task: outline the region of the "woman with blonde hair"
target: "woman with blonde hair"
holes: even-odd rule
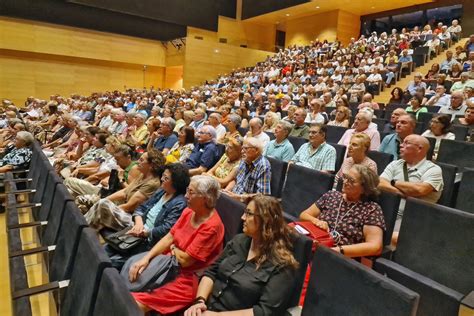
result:
[[[240,138],[230,138],[226,144],[226,149],[224,155],[220,159],[206,174],[211,176],[215,178],[219,183],[221,187],[225,189],[235,178],[242,154],[242,142]]]
[[[363,133],[356,133],[351,137],[348,148],[348,157],[344,161],[339,171],[337,172],[335,180],[335,187],[345,173],[346,173],[355,165],[363,165],[369,168],[377,174],[377,166],[375,162],[367,156],[368,151],[370,150],[371,140],[367,134]]]
[[[328,124],[328,125],[333,126],[340,126],[348,128],[349,126],[349,122],[351,114],[351,112],[349,108],[345,106],[341,105],[336,108],[336,112],[334,120],[331,120]]]
[[[283,217],[282,207],[276,198],[268,196],[258,195],[251,200],[242,216],[243,224],[243,234],[236,235],[227,245],[219,259],[206,271],[200,281],[194,304],[185,312],[185,316],[199,315],[205,312],[210,315],[215,313],[229,311],[239,315],[283,315],[285,311],[287,298],[291,293],[291,287],[287,285],[289,280],[293,280],[299,263],[295,259],[293,255],[293,234]]]
[[[265,132],[269,132],[274,133],[275,128],[277,124],[278,124],[280,120],[277,113],[276,112],[268,111],[265,115],[263,130]]]

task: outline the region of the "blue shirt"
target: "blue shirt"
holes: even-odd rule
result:
[[[335,171],[336,157],[336,151],[334,147],[330,145],[325,142],[320,145],[315,151],[310,143],[306,143],[302,145],[296,154],[292,157],[291,161],[293,161],[298,165],[313,169],[320,171]]]
[[[207,143],[201,144],[198,143],[194,148],[188,159],[186,160],[185,164],[189,169],[197,168],[202,166],[209,170],[218,161],[219,157],[219,152],[216,146],[212,141]]]
[[[384,137],[378,151],[393,155],[395,160],[399,159],[399,148],[401,141],[397,133],[393,133],[386,136]]]
[[[265,156],[273,158],[287,162],[288,161],[294,156],[295,152],[293,147],[291,143],[288,139],[283,140],[283,142],[279,143],[276,142],[276,139],[275,139],[271,141],[265,149],[264,154]]]
[[[178,138],[173,132],[170,136],[166,137],[162,136],[156,139],[154,145],[153,145],[155,149],[162,151],[166,148],[167,149],[168,149],[172,148],[174,144],[178,141]]]
[[[164,203],[164,193],[162,196],[157,202],[149,211],[146,218],[144,225],[145,229],[149,231],[154,227],[154,223],[157,217],[161,211]]]
[[[251,163],[247,164],[243,159],[239,165],[236,177],[236,183],[232,191],[237,194],[252,193],[259,193],[267,195],[271,194],[270,180],[271,178],[271,166],[268,160],[262,155]]]

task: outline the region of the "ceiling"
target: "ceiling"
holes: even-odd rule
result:
[[[411,6],[432,2],[432,0],[329,0],[312,0],[312,1],[284,9],[261,15],[244,20],[246,21],[261,24],[283,24],[288,21],[294,19],[335,10],[343,10],[358,15],[364,15]]]

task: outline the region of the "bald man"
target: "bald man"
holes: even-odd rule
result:
[[[403,197],[415,197],[429,202],[436,203],[440,197],[444,186],[441,167],[426,159],[426,156],[430,146],[428,140],[422,136],[413,134],[406,137],[400,145],[400,153],[401,159],[391,162],[385,169],[380,178],[379,188],[386,191],[401,195]],[[405,204],[404,198],[400,205],[398,222],[394,231],[398,231],[399,225]]]

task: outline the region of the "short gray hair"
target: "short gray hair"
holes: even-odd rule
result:
[[[280,125],[282,128],[287,134],[287,136],[290,134],[293,127],[289,122],[285,121],[281,120],[283,121],[281,121],[276,125]]]
[[[206,175],[197,175],[191,178],[190,185],[194,183],[196,187],[196,193],[202,196],[206,199],[206,206],[210,209],[215,207],[220,194],[220,185],[217,180],[210,176]]]
[[[261,119],[257,117],[255,117],[253,118],[249,121],[249,125],[253,123],[253,122],[258,123],[261,128],[263,125],[263,123]]]
[[[205,125],[200,128],[201,131],[204,131],[210,134],[212,138],[212,139],[214,142],[217,136],[216,131],[214,127],[210,125]]]
[[[242,119],[240,116],[234,113],[228,116],[228,120],[238,127],[241,125]]]
[[[25,142],[26,145],[29,146],[34,142],[34,138],[32,134],[28,132],[24,131],[19,131],[18,133],[17,131],[16,137],[20,139]]]
[[[264,146],[263,142],[258,139],[254,137],[248,137],[244,139],[244,143],[247,143],[253,147],[257,148],[259,152],[259,153],[263,153],[264,147]]]
[[[161,124],[165,124],[169,126],[171,130],[175,130],[174,129],[176,125],[176,123],[174,119],[170,117],[166,117],[168,118],[163,118],[161,122]]]

